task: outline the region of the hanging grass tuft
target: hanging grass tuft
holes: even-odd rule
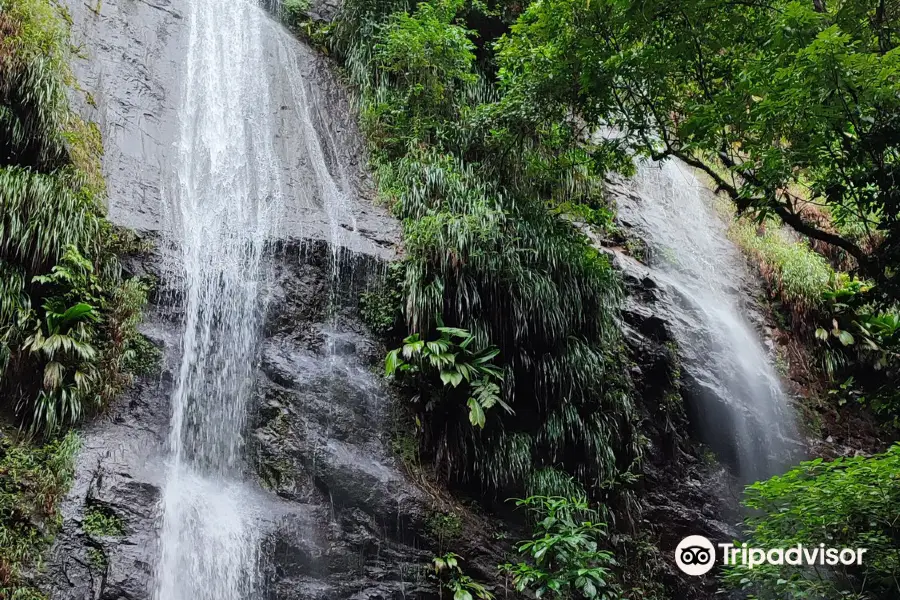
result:
[[[431,456],[438,472],[451,481],[475,483],[498,493],[554,494],[581,485],[596,498],[612,502],[625,495],[641,455],[618,323],[618,310],[622,295],[620,283],[606,256],[597,251],[559,207],[594,202],[602,195],[602,174],[613,161],[607,148],[584,141],[574,122],[552,115],[524,115],[516,108],[516,96],[495,86],[475,65],[473,36],[459,16],[473,8],[461,2],[436,0],[412,6],[402,1],[350,0],[332,29],[331,45],[357,89],[361,123],[368,140],[379,189],[403,223],[406,252],[404,290],[408,330],[426,339],[441,324],[469,331],[478,349],[498,348],[495,362],[504,374],[501,395],[512,410],[487,410],[484,428],[471,427],[466,406],[452,393],[421,397],[418,406],[424,455]]]
[[[52,435],[107,404],[130,380],[125,366],[138,335],[135,328],[148,290],[137,281],[123,281],[115,253],[116,233],[103,217],[102,203],[105,190],[99,164],[102,145],[97,125],[86,123],[70,110],[67,95],[72,79],[66,63],[68,56],[68,15],[52,0],[0,0],[0,396],[9,409],[14,409],[31,432]]]

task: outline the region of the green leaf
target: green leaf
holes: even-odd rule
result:
[[[61,318],[61,324],[67,324],[83,318],[97,319],[94,313],[95,308],[87,303],[79,303],[67,309]]]
[[[392,376],[397,369],[402,363],[400,356],[400,349],[396,349],[389,352],[388,353],[385,360],[385,375],[388,377]]]
[[[437,331],[451,335],[451,336],[463,339],[467,338],[471,338],[473,336],[467,330],[459,328],[449,327],[436,327]]]
[[[455,388],[462,382],[463,376],[459,372],[455,371],[444,370],[440,372],[440,378],[444,385],[450,385]]]
[[[848,346],[854,344],[854,338],[848,331],[843,330],[839,332],[838,338],[843,345]]]
[[[493,349],[487,351],[472,361],[475,364],[482,364],[490,361],[494,358],[500,353],[500,349]]]
[[[473,398],[469,398],[467,404],[469,408],[469,419],[471,424],[480,428],[483,428],[485,424],[485,414],[480,404]]]

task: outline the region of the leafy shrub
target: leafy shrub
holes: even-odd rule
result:
[[[499,396],[500,390],[498,382],[502,381],[502,372],[490,362],[500,353],[495,347],[477,351],[468,349],[476,339],[467,330],[438,326],[439,338],[431,341],[420,340],[417,333],[405,338],[403,347],[389,352],[385,361],[387,377],[398,371],[422,375],[427,379],[436,374],[444,388],[456,389],[465,381],[469,420],[474,427],[485,428],[485,411],[499,403],[508,413],[513,411]]]
[[[450,512],[435,512],[429,516],[426,522],[426,529],[438,542],[438,547],[443,549],[448,543],[458,538],[462,532],[462,522],[460,518],[457,514]]]
[[[137,282],[123,282],[115,253],[121,238],[103,217],[104,183],[100,175],[99,158],[102,147],[98,128],[77,118],[68,107],[67,83],[73,80],[66,63],[69,50],[66,17],[57,4],[46,0],[0,0],[0,157],[0,276],[0,393],[28,423],[32,431],[52,434],[107,403],[131,380],[124,366],[147,291]]]
[[[62,520],[56,509],[58,501],[68,489],[73,475],[74,457],[79,445],[78,437],[71,433],[62,438],[56,439],[41,446],[0,434],[0,519],[0,598],[33,598],[38,592],[22,581],[22,572],[25,567],[40,565],[43,553],[48,547]]]
[[[484,585],[476,581],[470,576],[465,574],[459,564],[461,557],[451,552],[442,556],[433,558],[431,575],[439,582],[439,597],[443,599],[443,590],[449,590],[453,595],[453,600],[472,600],[476,597],[480,600],[493,600],[493,594],[486,589]]]
[[[290,25],[295,23],[305,17],[311,6],[310,0],[285,0],[282,5],[283,12],[285,21]]]
[[[359,308],[362,319],[371,330],[382,335],[387,334],[396,328],[402,319],[403,311],[402,299],[403,271],[404,265],[398,261],[389,264],[385,275],[374,290],[368,291],[361,294]]]
[[[749,569],[736,567],[727,570],[723,580],[731,587],[742,590],[761,600],[789,598],[827,600],[842,598],[888,599],[897,597],[900,578],[900,555],[897,551],[900,528],[897,509],[900,504],[900,445],[896,445],[886,453],[872,457],[840,458],[828,463],[819,459],[804,463],[785,474],[749,486],[745,492],[744,505],[755,513],[745,521],[749,546],[761,548],[786,548],[800,543],[809,546],[825,543],[826,547],[867,548],[862,567],[839,566],[829,568],[766,564]]]
[[[502,570],[510,574],[517,591],[531,591],[538,599],[546,595],[565,600],[577,598],[612,600],[620,597],[612,569],[617,565],[611,553],[600,548],[600,544],[606,541],[607,532],[605,523],[598,522],[598,514],[589,508],[586,498],[533,496],[517,501],[517,506],[528,508],[534,523],[533,539],[518,543],[518,552],[526,557],[525,561],[500,566]]]

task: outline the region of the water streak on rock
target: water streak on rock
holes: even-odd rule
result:
[[[641,164],[629,194],[620,201],[620,215],[627,221],[633,222],[648,245],[652,279],[662,288],[666,297],[665,310],[685,361],[688,392],[694,400],[688,408],[692,422],[700,437],[732,465],[742,481],[774,474],[787,460],[791,441],[796,435],[793,420],[778,378],[757,333],[747,318],[754,310],[742,300],[747,276],[745,261],[735,246],[727,239],[725,225],[713,206],[711,195],[685,166],[675,160],[660,164]]]

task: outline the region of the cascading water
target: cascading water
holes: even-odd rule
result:
[[[324,233],[331,243],[337,274],[338,249],[357,226],[347,198],[348,180],[335,155],[329,158],[341,181],[334,180],[314,123],[317,108],[303,78],[299,45],[256,4],[240,0],[189,0],[189,45],[185,62],[179,138],[173,169],[176,177],[166,204],[174,253],[168,281],[180,299],[184,317],[181,366],[172,400],[169,471],[163,496],[160,552],[153,592],[154,600],[243,600],[261,595],[257,552],[261,543],[261,526],[253,507],[262,505],[259,489],[243,480],[243,432],[248,399],[251,394],[266,303],[264,253],[270,242],[277,238],[280,217],[293,216],[301,230],[308,223],[326,221]]]
[[[256,346],[264,308],[262,257],[266,244],[275,232],[282,202],[277,155],[272,143],[275,136],[261,36],[267,24],[265,15],[256,7],[243,1],[191,0],[189,11],[189,45],[186,59],[180,135],[177,147],[176,181],[168,206],[178,263],[171,269],[183,297],[184,329],[180,370],[172,400],[173,410],[169,441],[172,460],[164,492],[160,558],[154,590],[155,600],[236,600],[249,597],[256,586],[258,531],[244,498],[249,493],[241,483],[244,409],[251,388]]]
[[[631,186],[633,193],[620,200],[619,214],[636,226],[649,247],[652,276],[666,294],[674,332],[690,372],[690,387],[698,405],[692,418],[701,438],[735,466],[740,479],[747,481],[772,474],[788,460],[789,442],[795,435],[793,421],[777,376],[757,334],[746,319],[747,309],[740,306],[742,281],[746,275],[746,263],[738,250],[726,237],[726,229],[711,203],[711,195],[685,166],[673,159],[662,164],[641,164]]]

